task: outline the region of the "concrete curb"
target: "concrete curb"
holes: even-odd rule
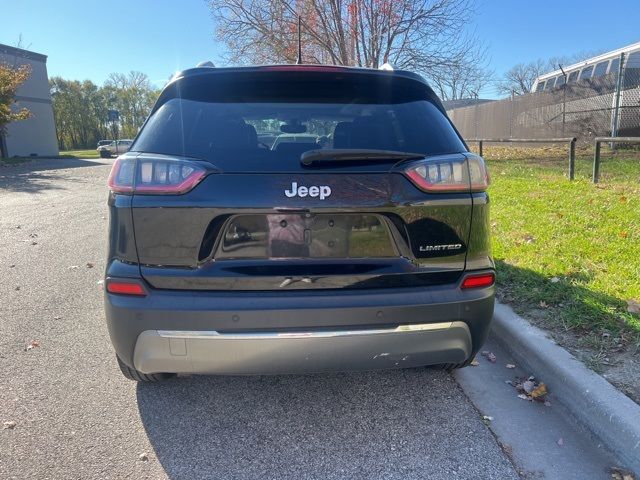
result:
[[[635,474],[640,474],[640,406],[620,392],[603,378],[588,368],[574,356],[551,340],[543,331],[535,327],[519,316],[510,307],[496,303],[492,332],[495,339],[503,345],[520,365],[531,372],[548,386],[550,391],[577,420],[612,450]]]

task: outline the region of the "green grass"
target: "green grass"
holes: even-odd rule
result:
[[[0,158],[0,166],[5,165],[15,165],[23,163],[37,161],[42,159],[61,158],[72,158],[95,159],[100,158],[97,150],[93,149],[91,150],[75,150],[61,151],[58,156],[48,157],[34,157],[30,156],[26,157],[20,157]]]
[[[86,158],[91,159],[100,158],[97,149],[90,149],[88,150],[75,150],[61,151],[60,154],[61,157],[65,157]]]
[[[640,346],[640,317],[627,311],[627,300],[640,300],[640,151],[625,151],[613,156],[609,153],[602,163],[601,184],[595,185],[589,181],[593,158],[583,151],[576,161],[576,180],[570,183],[566,177],[567,162],[562,150],[532,149],[513,149],[510,159],[502,147],[484,150],[492,179],[490,190],[493,243],[498,272],[498,284],[501,297],[519,310],[549,327],[574,331],[584,344],[592,344],[608,333],[622,339],[623,343]]]

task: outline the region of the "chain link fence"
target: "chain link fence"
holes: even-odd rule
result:
[[[540,139],[558,137],[577,137],[580,142],[592,142],[596,136],[640,136],[640,68],[624,68],[621,79],[616,72],[599,77],[566,84],[549,90],[517,96],[502,100],[449,110],[448,114],[465,139],[502,138]]]

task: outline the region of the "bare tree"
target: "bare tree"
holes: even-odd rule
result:
[[[388,62],[396,67],[420,71],[432,80],[436,74],[471,64],[479,54],[479,44],[473,36],[462,34],[473,13],[473,0],[295,0],[210,0],[211,11],[216,27],[216,37],[228,47],[228,60],[235,63],[255,63],[294,62],[297,55],[297,17],[302,17],[303,59],[305,63],[316,63],[359,66],[376,68]]]
[[[442,100],[458,100],[458,99],[478,97],[481,91],[494,80],[494,73],[487,68],[485,58],[481,55],[473,55],[470,61],[457,65],[446,68],[440,69],[430,75],[430,83]]]
[[[513,94],[518,95],[529,93],[535,82],[536,78],[544,74],[558,69],[560,64],[564,66],[582,61],[597,55],[602,52],[594,51],[585,51],[569,56],[563,56],[553,57],[547,60],[539,59],[535,61],[527,63],[518,63],[505,73],[503,79],[497,83],[496,87],[498,92],[505,95],[509,95]]]

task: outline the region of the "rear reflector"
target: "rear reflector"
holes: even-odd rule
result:
[[[493,285],[495,281],[495,273],[484,273],[486,274],[470,275],[465,277],[462,283],[461,288],[466,289],[486,287]]]
[[[141,285],[137,283],[120,281],[108,280],[106,288],[109,293],[127,295],[142,296],[146,296],[146,293],[144,289]]]

